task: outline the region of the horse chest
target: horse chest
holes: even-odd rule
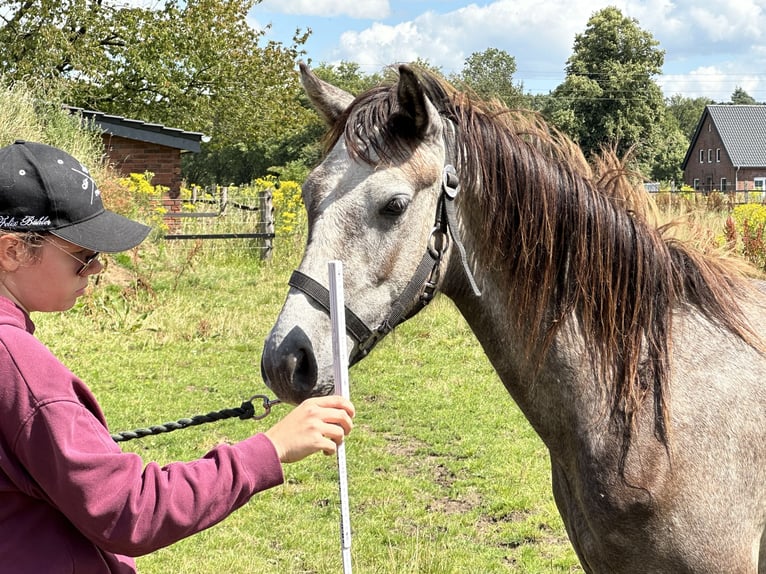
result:
[[[664,543],[662,539],[667,517],[663,516],[663,500],[672,495],[669,491],[664,466],[656,460],[640,468],[635,463],[642,457],[635,452],[627,457],[625,471],[621,472],[614,456],[580,456],[564,463],[552,459],[552,482],[554,498],[567,530],[568,535],[586,571],[590,573],[647,572],[686,572],[685,568],[672,553],[659,549]],[[645,464],[653,459],[652,454],[647,454]]]

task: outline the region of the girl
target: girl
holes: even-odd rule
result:
[[[0,571],[21,574],[81,573],[85,574],[136,573],[134,556],[143,555],[214,525],[247,502],[257,492],[283,483],[282,463],[297,461],[317,451],[332,454],[352,428],[353,405],[339,396],[312,399],[302,403],[269,430],[232,445],[220,445],[196,461],[173,463],[161,468],[155,463],[144,464],[137,455],[123,452],[111,438],[102,412],[92,392],[36,339],[30,313],[68,310],[85,291],[89,276],[102,270],[99,253],[126,251],[142,242],[150,228],[104,209],[97,186],[83,164],[61,150],[43,144],[19,141],[0,149]]]

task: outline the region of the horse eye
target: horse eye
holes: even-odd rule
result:
[[[389,216],[400,216],[405,212],[409,204],[409,197],[402,195],[391,198],[381,210],[381,214]]]

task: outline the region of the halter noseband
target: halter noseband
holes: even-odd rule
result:
[[[460,189],[459,182],[455,169],[452,165],[446,165],[443,171],[441,190],[437,206],[434,226],[430,233],[425,253],[412,278],[399,296],[394,302],[388,315],[378,326],[371,330],[355,313],[345,306],[345,319],[347,332],[357,343],[356,351],[349,360],[351,366],[366,356],[378,342],[398,325],[416,314],[434,298],[440,274],[440,264],[451,238],[459,252],[462,267],[474,293],[478,298],[481,294],[468,264],[465,249],[459,237],[454,200]],[[312,278],[296,270],[291,275],[289,285],[301,291],[318,304],[329,314],[330,310],[329,290]]]

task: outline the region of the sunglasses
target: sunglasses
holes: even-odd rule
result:
[[[97,261],[100,255],[100,252],[95,252],[84,259],[81,259],[61,246],[56,242],[46,238],[42,238],[48,243],[53,245],[61,251],[65,253],[80,264],[75,274],[82,277],[92,264]]]

